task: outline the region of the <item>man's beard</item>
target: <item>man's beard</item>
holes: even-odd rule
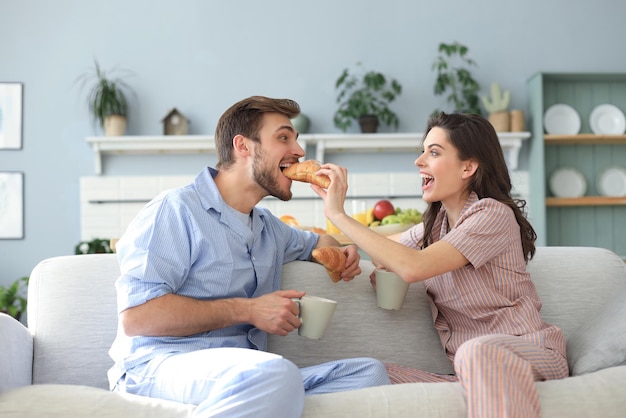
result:
[[[273,175],[273,168],[265,168],[263,159],[264,155],[261,146],[257,145],[255,148],[255,153],[252,166],[254,178],[258,185],[264,189],[268,194],[277,198],[283,201],[287,201],[292,198],[292,194],[291,190],[283,191]]]

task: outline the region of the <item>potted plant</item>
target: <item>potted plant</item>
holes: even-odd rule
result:
[[[10,285],[8,287],[0,286],[0,312],[5,313],[13,317],[19,321],[21,316],[26,310],[27,304],[27,300],[25,296],[25,285],[27,288],[29,277],[23,277],[16,280]]]
[[[455,42],[450,44],[440,43],[438,48],[439,56],[432,65],[432,69],[436,71],[437,77],[435,81],[434,90],[435,95],[446,95],[446,101],[454,106],[453,111],[483,115],[479,106],[480,100],[478,94],[480,88],[479,84],[473,77],[469,68],[476,65],[474,61],[467,56],[469,50],[465,45]],[[433,115],[442,112],[438,109],[433,112]]]
[[[105,239],[95,238],[89,241],[82,241],[78,243],[75,247],[75,255],[87,254],[108,253],[113,253],[110,243],[111,239]]]
[[[397,129],[399,121],[397,115],[389,108],[389,104],[395,100],[402,92],[402,85],[396,79],[387,79],[382,73],[375,71],[369,71],[365,72],[362,68],[361,63],[356,64],[360,70],[360,74],[351,73],[346,67],[336,81],[335,87],[338,92],[336,102],[340,105],[333,118],[335,126],[345,131],[351,126],[353,120],[359,121],[361,132],[376,132],[379,122]]]
[[[102,70],[97,60],[94,60],[95,67],[93,72],[86,73],[80,76],[78,80],[83,88],[87,82],[94,82],[87,95],[88,107],[94,123],[97,124],[103,128],[105,136],[118,136],[123,135],[126,131],[126,126],[128,110],[128,104],[124,90],[125,89],[130,91],[130,87],[119,77],[111,78],[109,74]]]

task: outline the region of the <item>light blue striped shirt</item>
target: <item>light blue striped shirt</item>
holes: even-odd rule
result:
[[[118,312],[142,304],[151,299],[170,293],[206,300],[240,297],[257,297],[280,289],[282,265],[293,260],[309,260],[319,236],[312,233],[291,228],[264,208],[256,207],[252,212],[252,229],[241,220],[241,214],[224,202],[213,180],[218,171],[207,167],[189,185],[163,193],[147,204],[132,222],[116,246],[122,274],[116,281]],[[127,337],[120,329],[109,353],[116,365],[108,373],[112,386],[128,370],[163,354],[184,352],[217,347],[236,347],[267,350],[267,334],[249,324],[242,324],[185,337]]]

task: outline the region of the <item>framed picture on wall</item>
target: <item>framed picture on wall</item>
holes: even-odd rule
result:
[[[0,239],[24,239],[24,174],[20,172],[0,172]]]
[[[15,82],[0,82],[0,149],[12,149],[17,150],[22,149],[22,114],[23,84]]]

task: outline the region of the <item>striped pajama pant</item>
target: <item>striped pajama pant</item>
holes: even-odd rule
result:
[[[494,334],[475,338],[467,341],[460,346],[455,355],[454,362],[455,375],[442,375],[393,364],[385,364],[392,384],[420,382],[460,382],[464,388],[469,418],[511,417],[540,417],[540,404],[535,382],[539,381],[566,378],[569,373],[567,361],[560,353],[537,345],[515,336]]]

